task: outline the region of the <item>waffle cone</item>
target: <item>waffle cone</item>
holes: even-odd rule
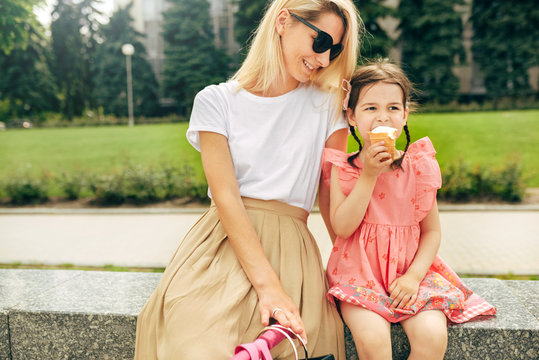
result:
[[[392,139],[387,133],[375,133],[369,132],[370,140],[371,144],[373,144],[377,142],[384,141],[386,147],[387,147],[388,151],[391,155],[392,160],[396,159],[395,158],[396,150],[396,139]]]

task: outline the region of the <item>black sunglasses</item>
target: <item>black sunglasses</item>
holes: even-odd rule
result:
[[[330,49],[330,61],[334,59],[341,53],[343,48],[341,44],[337,44],[333,45],[333,40],[331,36],[327,33],[321,30],[301,17],[292,13],[289,13],[294,17],[307,26],[317,32],[317,37],[314,39],[312,47],[314,52],[319,53],[323,53]]]

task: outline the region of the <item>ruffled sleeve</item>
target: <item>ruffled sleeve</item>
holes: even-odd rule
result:
[[[355,182],[359,177],[359,173],[360,169],[353,168],[348,162],[347,160],[350,155],[344,152],[335,149],[329,148],[325,148],[323,152],[322,163],[322,170],[323,178],[324,182],[329,189],[330,185],[331,172],[333,165],[337,166],[339,169],[339,178],[341,181],[341,186],[347,184],[351,181]]]
[[[436,152],[429,138],[425,137],[411,144],[406,156],[410,159],[416,180],[415,216],[415,221],[421,222],[430,211],[434,205],[437,191],[441,186],[442,182],[440,169],[435,156]]]

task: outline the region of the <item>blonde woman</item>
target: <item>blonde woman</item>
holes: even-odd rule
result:
[[[346,150],[347,126],[342,114],[344,93],[341,89],[341,79],[350,77],[355,67],[358,54],[358,38],[363,26],[351,0],[274,0],[269,6],[255,34],[247,57],[238,72],[226,83],[208,86],[196,96],[187,134],[189,142],[200,151],[212,203],[210,208],[186,235],[165,271],[158,286],[138,317],[135,359],[227,359],[233,355],[235,345],[253,340],[271,318],[292,329],[306,340],[311,355],[316,356],[331,353],[338,359],[345,359],[343,327],[338,313],[325,298],[327,283],[318,247],[305,222],[314,204],[320,177],[321,156],[324,147]],[[271,351],[276,359],[293,359],[292,349],[283,344]],[[326,219],[329,197],[326,189],[320,187],[319,208]]]

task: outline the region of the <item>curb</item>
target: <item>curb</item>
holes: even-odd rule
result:
[[[74,209],[40,208],[0,208],[0,215],[67,215],[71,214],[76,215],[131,215],[139,215],[146,214],[150,215],[163,214],[203,214],[208,208],[101,208],[97,209],[91,208]]]
[[[53,208],[37,208],[0,208],[0,215],[65,215],[69,214],[78,215],[84,214],[91,215],[127,215],[131,214],[136,215],[146,214],[150,215],[165,214],[202,214],[208,209],[204,207],[196,208],[96,208],[91,208],[73,209],[67,208],[63,209]],[[474,204],[439,204],[439,212],[485,212],[508,211],[539,211],[539,204],[516,205],[502,204],[496,205]],[[319,213],[319,209],[316,207],[312,209],[312,213]]]

